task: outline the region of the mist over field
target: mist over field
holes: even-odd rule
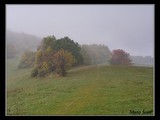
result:
[[[92,116],[111,115],[125,115],[152,116],[155,114],[154,103],[154,33],[154,4],[138,5],[112,5],[38,5],[18,5],[6,4],[6,77],[5,81],[6,85],[6,105],[6,115],[10,116],[33,115],[51,116],[76,115],[88,115]]]
[[[123,49],[132,55],[137,56],[150,56],[154,57],[154,5],[150,4],[151,5],[6,5],[6,28],[16,32],[22,32],[34,35],[41,38],[45,37],[49,35],[54,35],[58,38],[63,38],[61,37],[67,36],[80,44],[100,44],[108,46],[111,51],[114,49]]]
[[[44,38],[41,38],[31,34],[21,33],[16,32],[9,30],[7,30],[6,33],[6,42],[8,47],[7,48],[8,51],[12,51],[14,50],[10,50],[10,46],[14,47],[15,49],[16,55],[20,56],[22,54],[27,50],[29,50],[36,51],[36,50],[38,46],[42,40]],[[92,44],[88,45],[86,44],[82,44],[81,47],[81,52],[86,59],[83,61],[88,64],[90,61],[90,64],[109,64],[109,60],[111,59],[111,52],[110,47],[106,46],[108,45],[96,44]],[[130,54],[132,61],[133,64],[134,62],[134,65],[143,66],[153,66],[154,60],[153,62],[154,58],[151,56],[134,56],[131,54]]]

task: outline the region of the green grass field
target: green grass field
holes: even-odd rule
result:
[[[115,66],[83,66],[69,70],[67,77],[59,77],[54,74],[48,76],[44,78],[30,78],[30,69],[23,69],[21,70],[17,69],[18,59],[7,59],[6,94],[6,111],[7,115],[133,115],[132,111],[142,111],[142,110],[149,113],[144,113],[140,115],[153,115],[154,110],[153,105],[153,68],[145,67],[133,67]],[[153,109],[153,112],[147,112],[152,111]]]

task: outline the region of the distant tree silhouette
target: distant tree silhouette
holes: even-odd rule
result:
[[[16,54],[16,50],[14,45],[12,44],[7,44],[7,58],[13,58]]]

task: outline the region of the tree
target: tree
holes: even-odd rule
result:
[[[55,54],[53,46],[56,40],[55,36],[53,35],[54,36],[50,36],[44,37],[37,49],[35,56],[35,58],[34,65],[32,69],[31,76],[33,77],[40,76],[38,77],[45,76],[47,74],[52,72],[55,71],[55,67],[53,59],[54,59],[54,52]]]
[[[91,56],[90,56],[88,48],[89,48],[88,45],[82,45],[81,47],[81,51],[80,51],[83,57],[83,63],[87,65],[90,65],[92,63],[91,60]]]
[[[56,42],[56,39],[54,35],[52,36],[50,36],[44,37],[42,41],[41,42],[40,47],[39,45],[38,50],[45,50],[49,48],[53,50],[54,45],[53,47],[55,40]]]
[[[81,48],[81,53],[84,59],[84,64],[102,64],[100,63],[105,64],[109,64],[109,62],[111,58],[111,53],[108,47],[104,45],[101,45],[94,44],[90,45],[82,45]]]
[[[23,68],[32,67],[34,64],[35,57],[35,53],[31,51],[28,50],[24,52],[21,57],[20,64],[19,62],[18,68]]]
[[[50,47],[46,48],[48,49],[41,51],[43,50],[38,50],[35,55],[35,59],[33,68],[31,74],[32,77],[39,76],[39,77],[44,76],[47,74],[55,71],[55,67],[53,59],[54,59],[54,54],[55,54],[53,50],[52,51]]]
[[[79,44],[75,42],[68,37],[66,37],[56,40],[53,46],[54,50],[57,51],[61,50],[62,49],[66,50],[72,54],[75,58],[77,62],[75,63],[76,65],[84,63],[83,62],[83,58],[80,52],[81,48]]]
[[[72,54],[75,58],[77,62],[76,61],[75,65],[78,65],[83,63],[83,58],[80,52],[81,48],[79,44],[75,42],[68,37],[60,38],[61,39],[56,39],[54,35],[52,36],[44,37],[40,45],[37,50],[40,50],[45,51],[49,47],[51,50],[58,51],[62,49],[66,50],[71,53],[72,53]]]
[[[13,44],[7,44],[7,58],[13,58],[16,54],[16,50]]]
[[[112,53],[111,64],[120,65],[132,65],[132,62],[131,64],[132,60],[131,61],[130,57],[129,53],[128,53],[121,49],[115,49],[117,50],[113,50]]]
[[[57,74],[60,76],[65,76],[66,74],[66,70],[70,68],[76,61],[73,55],[69,52],[65,50],[61,49],[61,50],[57,52],[54,56],[54,61],[56,69]]]

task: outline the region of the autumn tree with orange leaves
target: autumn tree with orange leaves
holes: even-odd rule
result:
[[[54,61],[56,69],[57,74],[60,76],[66,76],[66,70],[70,68],[75,62],[76,64],[76,61],[73,55],[69,52],[65,50],[62,49],[58,51],[54,56]]]

